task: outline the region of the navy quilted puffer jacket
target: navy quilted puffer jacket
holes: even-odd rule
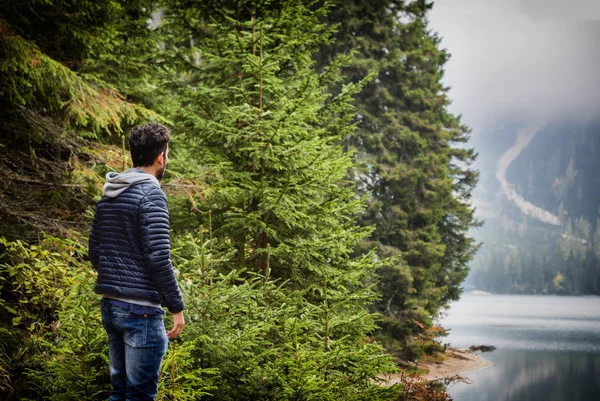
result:
[[[174,313],[184,309],[184,302],[175,276],[170,257],[169,217],[166,198],[155,177],[141,170],[133,168],[121,174],[108,173],[105,194],[98,203],[89,239],[89,259],[98,273],[96,292],[110,296],[139,299],[154,302],[159,302]]]

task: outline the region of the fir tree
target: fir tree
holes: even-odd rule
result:
[[[335,60],[321,75],[314,72],[312,56],[328,39],[328,30],[320,21],[328,8],[307,6],[300,1],[261,3],[248,2],[195,4],[185,9],[179,1],[166,2],[164,30],[168,36],[167,47],[173,60],[177,60],[172,87],[182,105],[172,117],[183,136],[173,147],[174,161],[180,165],[185,157],[187,175],[204,168],[208,187],[202,198],[190,202],[189,227],[202,223],[213,227],[208,237],[231,244],[235,251],[231,262],[214,267],[226,275],[240,275],[247,280],[248,301],[256,302],[262,317],[261,323],[244,322],[251,316],[234,313],[227,324],[239,321],[259,343],[247,344],[254,351],[257,345],[265,350],[263,354],[252,352],[233,366],[255,366],[247,372],[266,372],[264,386],[255,387],[252,376],[229,374],[233,361],[220,362],[222,394],[216,399],[225,399],[235,389],[255,399],[335,398],[348,399],[378,398],[369,381],[388,362],[376,344],[364,344],[366,336],[375,328],[374,316],[366,310],[375,295],[368,284],[377,265],[371,254],[355,258],[349,257],[357,243],[369,233],[371,229],[358,227],[355,221],[363,203],[354,196],[352,182],[345,179],[347,171],[353,167],[351,155],[341,145],[341,141],[354,131],[352,97],[363,83],[341,85],[339,70],[348,57]],[[283,338],[277,332],[286,333],[286,326],[296,320],[299,326]],[[232,304],[232,308],[251,311],[250,306]],[[206,344],[197,351],[207,358],[219,358],[203,353]],[[274,290],[272,280],[282,284],[281,290]],[[303,372],[312,372],[310,386]],[[219,336],[224,339],[232,335],[226,330]],[[337,95],[329,95],[335,86]],[[234,334],[241,328],[229,328]]]
[[[185,14],[201,15],[207,22],[197,21],[195,43],[191,50],[178,48],[179,60],[188,60],[179,67],[185,70],[181,92],[183,105],[175,117],[179,127],[185,131],[184,147],[194,153],[186,154],[190,162],[209,167],[214,178],[203,202],[197,206],[211,212],[214,236],[228,237],[237,250],[238,266],[266,275],[268,254],[270,254],[270,276],[289,279],[300,287],[308,286],[312,279],[326,276],[327,272],[349,269],[348,256],[356,242],[370,230],[356,227],[354,217],[361,208],[361,201],[354,199],[351,183],[343,179],[352,164],[351,156],[339,145],[341,139],[353,132],[351,96],[361,85],[350,84],[342,87],[339,95],[331,97],[326,88],[339,82],[339,60],[320,76],[313,71],[311,55],[324,40],[325,27],[318,21],[325,9],[313,11],[298,2],[284,3],[278,9],[272,5],[254,9],[251,4],[235,9],[202,7],[198,10],[188,9]],[[177,37],[187,37],[176,28],[185,29],[183,15],[167,14],[167,19]],[[199,55],[199,63],[194,65],[194,51]],[[178,8],[171,4],[168,13]]]
[[[441,80],[448,53],[439,49],[440,38],[428,29],[426,15],[431,6],[424,1],[411,2],[382,0],[369,2],[357,1],[339,2],[327,18],[327,22],[340,24],[334,43],[320,51],[318,59],[321,66],[327,64],[332,55],[343,54],[355,49],[358,55],[344,73],[349,82],[355,82],[372,72],[377,77],[367,84],[356,100],[358,129],[345,144],[355,150],[363,168],[355,173],[362,193],[369,196],[368,206],[361,223],[376,227],[365,247],[377,246],[381,257],[391,257],[395,264],[379,270],[381,299],[374,308],[387,317],[382,332],[400,341],[394,348],[413,349],[404,356],[416,357],[423,347],[406,347],[413,335],[432,325],[432,319],[447,302],[459,298],[461,283],[466,276],[469,262],[476,248],[473,239],[466,234],[469,228],[477,224],[469,201],[478,174],[469,167],[475,156],[475,152],[464,145],[468,138],[468,129],[460,123],[460,119],[447,111],[449,100]]]

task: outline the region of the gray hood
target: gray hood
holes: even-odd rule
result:
[[[106,174],[106,182],[104,185],[104,195],[111,198],[115,198],[117,197],[132,185],[142,182],[151,182],[159,188],[160,186],[158,179],[154,176],[136,168],[132,168],[122,173],[110,172]]]

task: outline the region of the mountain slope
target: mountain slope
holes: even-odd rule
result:
[[[549,121],[538,132],[521,130],[528,125],[507,125],[480,139],[480,158],[486,160],[486,165],[482,167],[483,191],[477,194],[486,220],[485,225],[476,235],[484,244],[474,261],[468,283],[476,287],[497,292],[598,294],[600,286],[600,234],[598,228],[600,197],[600,179],[597,173],[600,163],[596,156],[600,148],[600,121],[571,120]],[[493,163],[498,163],[497,177],[491,178]],[[507,138],[512,138],[513,147],[506,146]],[[495,140],[503,135],[501,147]]]

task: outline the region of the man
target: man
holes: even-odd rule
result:
[[[103,325],[108,335],[111,380],[113,388],[110,394],[110,400],[153,400],[157,393],[159,369],[168,344],[168,338],[177,338],[184,327],[183,301],[170,258],[169,219],[166,198],[158,182],[163,176],[168,160],[170,133],[167,128],[159,124],[145,124],[134,128],[129,137],[130,151],[134,167],[120,174],[108,172],[103,196],[98,203],[89,239],[89,255],[92,265],[98,272],[96,292],[104,295],[101,304]],[[173,329],[165,333],[162,304],[172,312]]]

